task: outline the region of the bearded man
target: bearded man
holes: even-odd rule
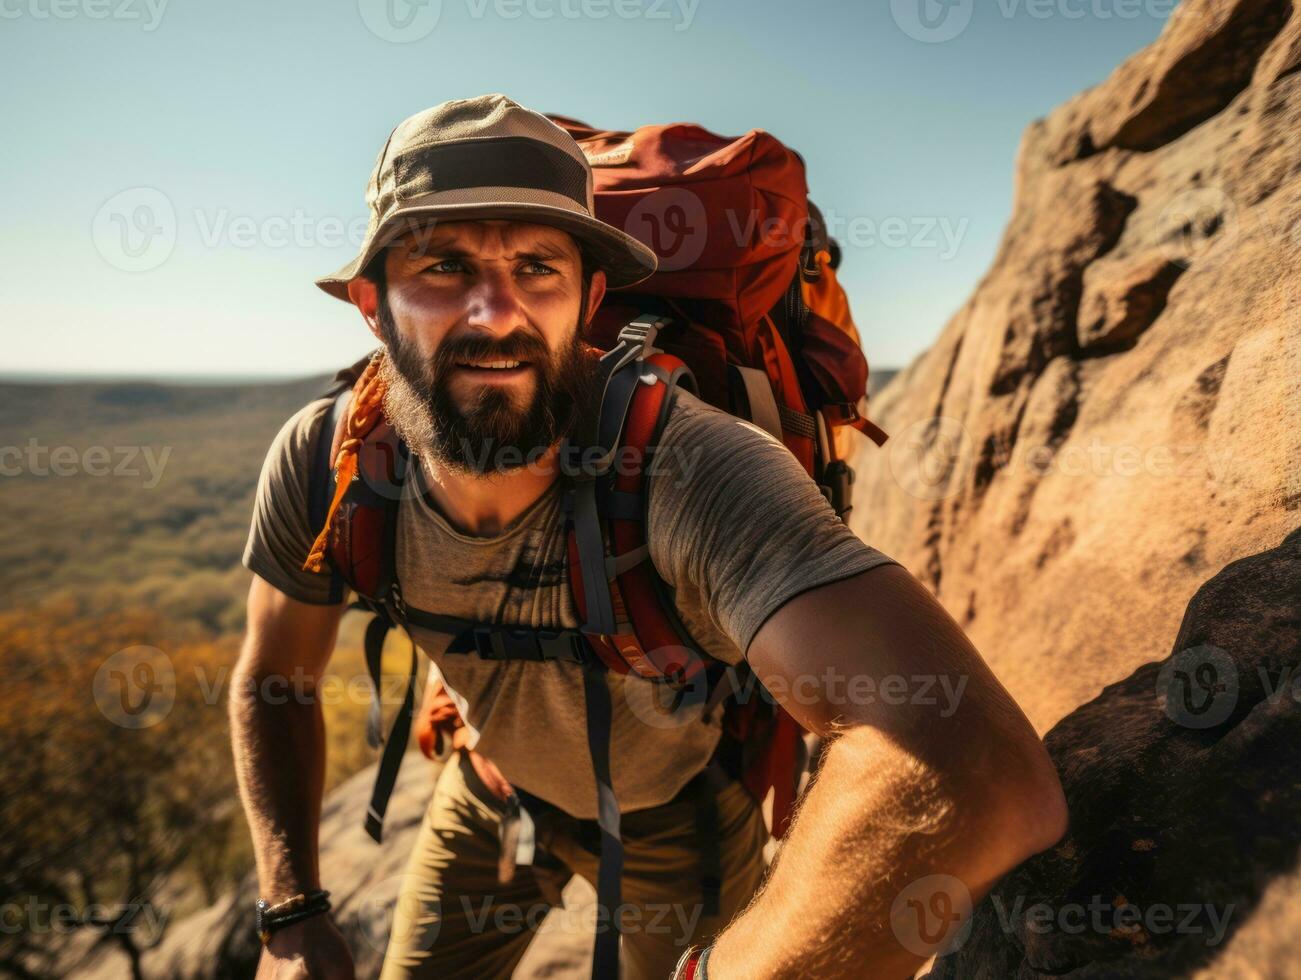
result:
[[[627,676],[609,672],[610,764],[623,841],[622,898],[637,915],[623,931],[622,974],[666,979],[687,948],[696,978],[907,976],[926,956],[907,937],[908,887],[942,878],[977,900],[1008,869],[1060,839],[1067,815],[1057,776],[1035,732],[955,623],[909,572],[860,540],[842,523],[797,460],[772,436],[684,392],[677,392],[657,452],[683,463],[656,473],[646,486],[648,551],[682,622],[708,654],[730,665],[745,662],[769,690],[813,692],[782,703],[800,724],[830,740],[820,769],[768,873],[762,858],[768,836],[759,807],[737,780],[718,776],[711,763],[720,735],[718,721],[655,727],[636,714]],[[590,165],[570,135],[547,119],[498,94],[445,103],[400,123],[381,153],[370,184],[371,230],[358,258],[319,285],[354,305],[385,351],[377,369],[385,415],[412,451],[411,492],[400,500],[395,569],[406,604],[470,620],[569,630],[582,625],[568,583],[559,458],[562,441],[597,408],[596,355],[582,336],[607,289],[634,284],[655,271],[655,254],[594,216]],[[523,869],[501,881],[499,837],[513,786],[562,814],[539,866],[597,881],[600,807],[585,725],[585,680],[575,663],[449,656],[447,634],[413,627],[410,631],[460,708],[471,739],[442,769],[404,875],[382,977],[508,977],[524,952],[546,899],[538,874]],[[309,519],[308,470],[331,406],[319,399],[294,415],[275,440],[264,464],[244,563],[253,573],[247,631],[232,691],[233,744],[259,871],[265,943],[258,977],[352,977],[351,955],[321,893],[317,846],[323,775],[323,720],[315,698],[259,699],[266,677],[322,676],[345,603],[302,561],[320,530]],[[824,678],[947,678],[964,694],[957,705],[831,696]],[[716,909],[701,915],[696,791],[706,783],[716,805],[719,880]]]

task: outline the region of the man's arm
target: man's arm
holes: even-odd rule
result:
[[[261,896],[273,903],[319,887],[318,838],[325,760],[324,722],[316,688],[334,647],[343,604],[315,605],[295,601],[255,574],[249,595],[247,634],[233,675],[229,706],[235,767],[255,852]],[[326,916],[318,916],[277,931],[260,964],[258,978],[352,977],[351,959],[343,939]]]
[[[802,803],[763,891],[720,936],[707,966],[712,980],[781,977],[908,977],[956,930],[997,879],[1028,857],[1053,845],[1066,831],[1067,809],[1055,769],[1031,725],[953,620],[923,586],[899,566],[886,565],[804,592],[780,606],[754,635],[746,656],[759,678],[805,728],[832,739],[815,782]]]

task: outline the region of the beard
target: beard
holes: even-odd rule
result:
[[[430,361],[400,337],[384,289],[380,289],[377,317],[387,353],[379,369],[385,387],[384,414],[408,447],[419,456],[469,474],[484,475],[509,472],[535,462],[550,447],[573,433],[578,421],[599,408],[599,352],[581,340],[582,312],[569,339],[553,353],[536,334],[519,331],[496,339],[477,334],[443,340]],[[532,395],[523,406],[519,394],[506,386],[484,384],[472,389],[468,406],[460,407],[450,392],[450,381],[458,363],[487,360],[517,360],[529,362],[534,375]]]

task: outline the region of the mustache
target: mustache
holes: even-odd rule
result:
[[[550,358],[550,351],[541,339],[533,334],[517,331],[500,339],[476,334],[444,340],[435,354],[434,360],[438,367],[449,367],[459,362],[489,360],[516,360],[537,363],[546,363]]]

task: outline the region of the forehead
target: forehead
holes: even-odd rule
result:
[[[431,222],[405,232],[394,240],[391,247],[402,258],[415,258],[449,252],[491,259],[496,258],[507,259],[523,255],[545,254],[557,258],[569,257],[578,260],[579,254],[578,245],[569,233],[551,226],[516,221],[494,220],[465,220],[450,222]]]

